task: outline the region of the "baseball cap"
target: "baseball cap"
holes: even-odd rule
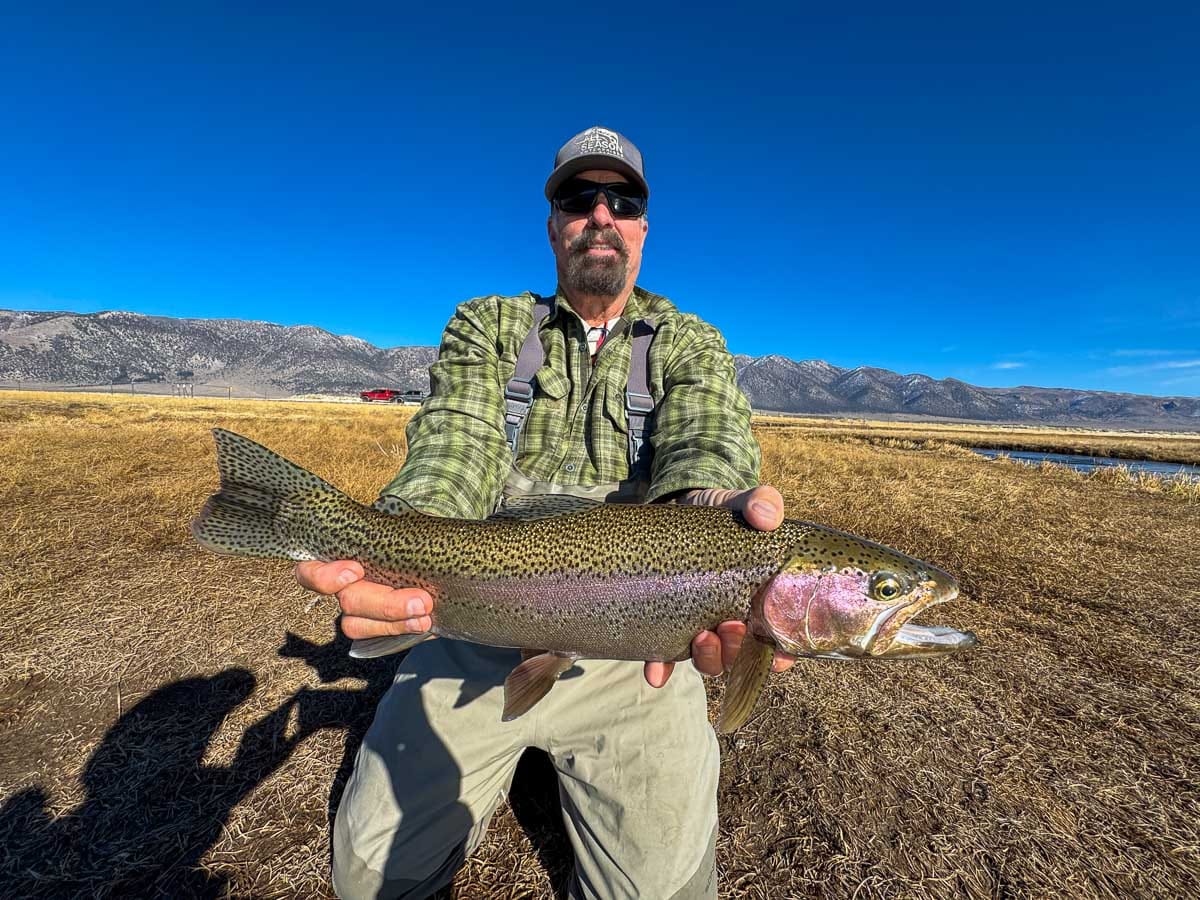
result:
[[[590,169],[600,169],[620,172],[642,188],[649,197],[649,187],[644,175],[642,155],[635,145],[618,132],[598,126],[594,126],[574,136],[560,148],[555,158],[555,167],[545,185],[545,195],[548,200],[552,199],[559,186],[574,175]]]

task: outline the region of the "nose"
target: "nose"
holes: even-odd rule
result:
[[[608,205],[608,199],[606,195],[599,193],[589,215],[589,220],[597,226],[602,228],[613,225],[615,220]]]

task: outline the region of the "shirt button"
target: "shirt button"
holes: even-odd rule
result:
[[[577,466],[573,463],[569,463],[564,466],[565,472],[574,472]]]

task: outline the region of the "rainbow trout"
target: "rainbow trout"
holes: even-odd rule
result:
[[[974,635],[944,627],[915,625],[911,620],[928,607],[957,597],[958,587],[951,575],[884,546],[819,525],[789,519],[771,533],[754,530],[728,509],[664,504],[618,505],[558,496],[522,501],[485,520],[460,520],[406,512],[391,515],[357,503],[315,475],[243,436],[215,428],[221,484],[192,524],[193,535],[205,547],[218,553],[304,560],[357,559],[371,582],[424,589],[435,599],[430,633],[355,641],[352,654],[365,657],[397,652],[435,635],[533,652],[506,679],[504,720],[516,718],[538,702],[577,658],[678,661],[689,657],[692,638],[726,620],[743,620],[749,627],[729,677],[718,728],[731,732],[747,720],[771,667],[774,649],[807,657],[903,659],[944,654],[974,646]]]

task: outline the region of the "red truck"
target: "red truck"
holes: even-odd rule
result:
[[[379,388],[360,392],[360,399],[365,402],[377,401],[386,402],[401,402],[403,398],[403,392],[397,389]]]

